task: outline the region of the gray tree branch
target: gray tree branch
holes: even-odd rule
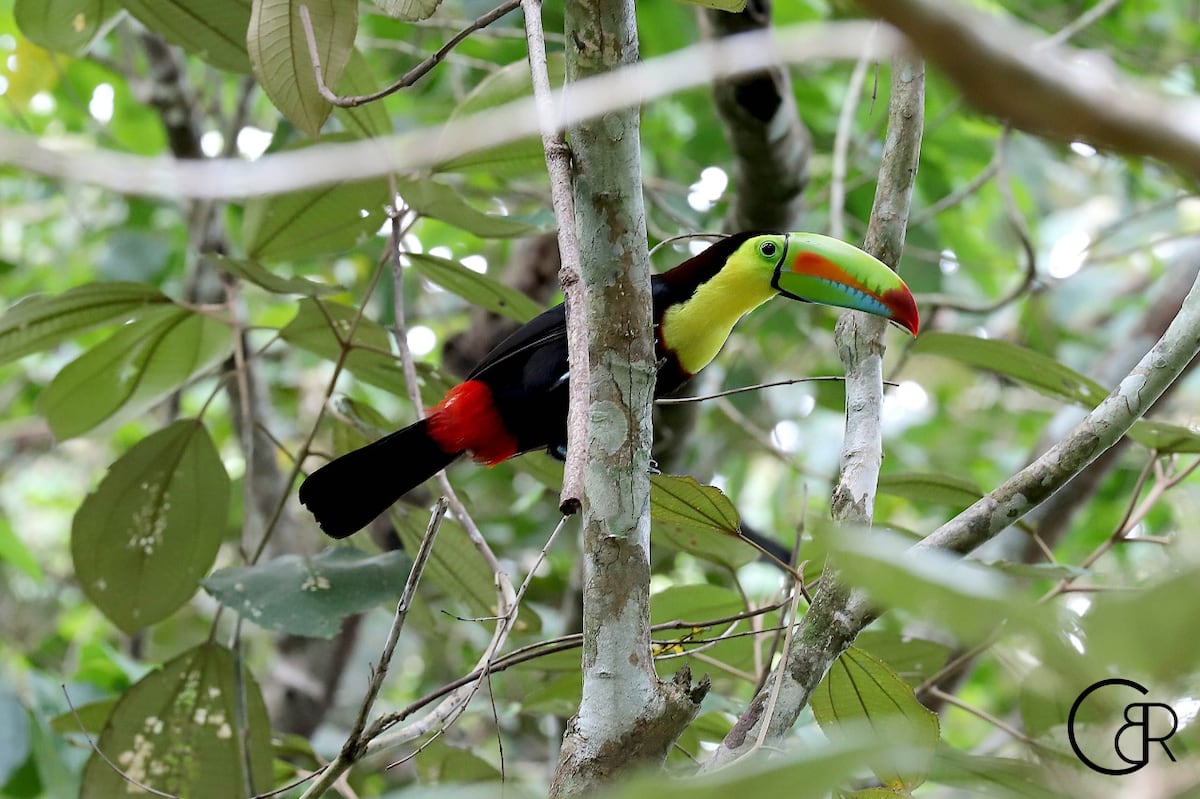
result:
[[[650,276],[642,195],[638,111],[626,109],[570,128],[574,161],[575,223],[580,243],[583,311],[588,331],[588,372],[579,372],[572,361],[572,384],[586,380],[590,396],[583,498],[583,691],[578,713],[568,724],[550,791],[552,796],[571,796],[590,791],[638,765],[659,764],[697,711],[706,686],[694,690],[686,683],[663,683],[657,677],[650,649],[649,598],[649,477],[652,397],[657,369],[652,331]],[[568,87],[580,80],[638,60],[638,42],[633,0],[569,0],[565,5]]]
[[[868,618],[869,607],[827,570],[817,595],[794,635],[783,659],[714,754],[709,767],[725,765],[756,748],[759,741],[777,742],[794,724],[826,670],[852,641]],[[870,523],[881,457],[882,354],[885,323],[876,318],[850,312],[839,320],[837,331],[839,352],[847,371],[847,417],[840,478],[832,499],[834,520],[858,523]],[[894,59],[888,130],[865,248],[895,269],[902,251],[923,126],[924,68],[919,56],[903,54]]]

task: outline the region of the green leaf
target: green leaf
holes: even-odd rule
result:
[[[121,697],[96,745],[126,773],[143,784],[176,796],[215,797],[243,796],[273,787],[270,724],[258,685],[246,670],[239,674],[231,651],[212,642],[193,648],[146,676]],[[80,799],[108,799],[130,793],[130,783],[94,753],[85,769]]]
[[[845,724],[884,730],[889,737],[898,735],[921,755],[916,757],[911,751],[901,762],[886,756],[872,760],[871,768],[884,784],[894,789],[911,790],[925,782],[940,734],[939,718],[917,700],[911,687],[883,662],[863,650],[850,646],[834,663],[812,695],[811,706],[816,720],[826,734],[836,740]]]
[[[1098,383],[1040,353],[1007,342],[958,334],[928,333],[920,337],[913,343],[911,351],[915,354],[929,354],[950,358],[964,364],[1000,374],[1051,396],[1093,408],[1110,393]],[[1139,419],[1128,433],[1129,437],[1147,447],[1164,453],[1179,452],[1193,453],[1200,452],[1200,432],[1185,427]]]
[[[23,35],[36,44],[49,50],[75,55],[83,52],[118,9],[117,3],[112,0],[16,0],[12,11],[17,25]]]
[[[251,0],[120,0],[121,4],[141,23],[171,43],[179,46],[215,67],[244,74],[251,70],[246,48],[246,36],[251,14]]]
[[[616,790],[605,794],[608,799],[661,799],[668,796],[686,797],[690,799],[727,799],[732,796],[757,797],[779,797],[789,799],[824,799],[860,771],[869,761],[886,753],[898,758],[906,752],[904,742],[882,742],[863,737],[848,740],[796,747],[769,758],[753,758],[689,779],[670,778],[661,774],[639,777],[620,785]]]
[[[383,178],[359,182],[335,184],[301,191],[251,199],[246,203],[243,221],[243,247],[251,259],[293,260],[347,250],[378,230],[386,218],[384,207],[388,201],[388,184]]]
[[[358,23],[358,0],[254,0],[246,36],[247,51],[255,76],[272,102],[292,123],[315,139],[333,106],[319,93],[304,28],[299,17],[299,5],[306,5],[309,12],[325,84],[329,86],[337,86],[353,52]]]
[[[36,581],[41,582],[43,578],[43,573],[37,560],[32,554],[21,539],[15,533],[6,517],[0,516],[0,560],[10,564]]]
[[[74,712],[69,710],[52,718],[49,723],[52,730],[64,736],[85,732],[97,737],[102,731],[118,701],[117,697],[92,702],[76,707]]]
[[[318,283],[299,276],[283,277],[270,271],[258,261],[217,256],[212,259],[219,268],[237,277],[272,293],[298,295],[313,297],[343,292],[345,290],[342,286]]]
[[[405,253],[413,266],[423,277],[475,305],[519,322],[528,321],[543,310],[536,302],[519,291],[485,274],[481,274],[469,269],[454,261],[421,253]]]
[[[394,128],[383,102],[369,102],[351,108],[335,107],[333,113],[356,138],[369,138],[382,136],[392,133]],[[374,93],[380,87],[374,82],[375,76],[364,56],[356,49],[351,53],[349,62],[335,88],[335,93],[342,97],[360,96]]]
[[[473,615],[483,618],[494,616],[497,611],[497,597],[494,575],[483,560],[461,525],[448,518],[443,521],[426,567],[425,577],[446,596],[452,597],[464,603]],[[422,510],[403,507],[393,507],[390,516],[397,533],[406,550],[415,552],[419,546],[428,522],[428,514]],[[541,629],[541,618],[524,602],[518,612],[516,628],[523,632],[535,632]]]
[[[545,157],[540,137],[532,136],[518,141],[465,154],[441,163],[435,169],[441,172],[463,172],[475,170],[485,170],[490,174],[509,176],[545,171]],[[479,83],[454,110],[450,117],[451,123],[484,110],[531,95],[532,83],[527,59],[521,58],[490,74]],[[547,68],[550,85],[555,88],[564,84],[566,71],[564,54],[560,51],[547,55]]]
[[[280,332],[280,337],[289,343],[332,361],[337,361],[340,355],[339,337],[347,335],[357,311],[348,305],[306,298],[299,302],[296,316]],[[345,368],[361,380],[386,390],[398,396],[406,396],[404,375],[397,359],[389,354],[391,345],[388,333],[378,324],[364,317],[358,324],[353,342],[358,348],[352,350],[346,360]]]
[[[923,501],[945,506],[966,508],[984,495],[971,480],[953,475],[936,473],[901,473],[881,475],[878,482],[878,492],[915,501]]]
[[[228,518],[229,478],[205,427],[198,420],[181,420],[145,438],[116,461],[95,491],[86,498],[74,516],[70,547],[77,579],[88,598],[123,631],[131,634],[172,614],[193,596],[202,577],[209,571],[224,535]]]
[[[654,532],[659,533],[674,546],[701,558],[735,569],[756,559],[760,553],[740,537],[740,518],[731,501],[716,487],[700,484],[690,476],[660,475],[651,476],[651,517],[654,524]]]
[[[846,581],[863,589],[881,606],[907,610],[930,623],[944,624],[966,640],[976,640],[985,636],[1006,619],[1023,619],[1029,624],[1036,616],[1028,601],[999,573],[941,551],[914,547],[911,541],[897,534],[876,530],[866,530],[844,527],[832,531],[813,524],[814,537],[827,548]]]
[[[216,571],[202,582],[205,589],[222,604],[261,626],[278,633],[311,637],[331,638],[338,634],[346,617],[398,599],[402,592],[412,564],[411,559],[403,550],[372,556],[348,546],[330,547],[310,558],[297,555],[284,555],[266,563],[244,568],[229,568]]]
[[[37,406],[59,441],[85,433],[120,411],[126,416],[134,416],[152,407],[196,375],[222,362],[232,350],[232,337],[229,327],[206,316],[174,305],[149,311],[138,320],[121,328],[107,339],[84,353],[61,370],[37,399]]]
[[[151,286],[139,283],[107,282],[87,284],[55,296],[37,296],[25,299],[10,308],[0,319],[0,365],[32,353],[46,351],[61,342],[101,325],[133,319],[153,307],[171,303],[170,299]]]
[[[4,786],[16,770],[24,764],[31,751],[30,719],[27,711],[15,694],[6,689],[0,691],[0,740],[5,741],[4,746],[0,748],[0,787]]]
[[[939,747],[933,765],[931,778],[939,784],[958,788],[972,796],[977,795],[996,797],[1003,799],[1057,799],[1062,796],[1060,790],[1049,789],[1046,785],[1048,775],[1035,761],[968,754],[948,746]]]
[[[457,786],[472,783],[499,781],[501,774],[496,768],[470,749],[463,748],[449,744],[444,736],[440,736],[421,749],[420,753],[413,760],[419,779],[426,783],[452,783]]]
[[[1188,427],[1147,420],[1139,420],[1128,433],[1128,437],[1149,449],[1157,450],[1160,454],[1181,453],[1200,453],[1200,431]]]
[[[893,632],[871,629],[859,634],[854,645],[887,664],[905,682],[915,687],[938,671],[947,661],[952,648],[940,642],[903,635]]]
[[[535,226],[518,220],[482,212],[465,202],[455,190],[430,178],[415,180],[397,178],[396,183],[398,193],[409,207],[422,215],[438,219],[482,238],[506,238],[527,236],[539,231]]]
[[[1193,567],[1132,591],[1107,592],[1096,595],[1083,621],[1088,658],[1097,663],[1111,664],[1115,674],[1136,674],[1167,683],[1181,675],[1191,673],[1200,663],[1200,637],[1195,635],[1195,621],[1189,613],[1166,613],[1164,609],[1196,607],[1200,602],[1200,569]],[[1171,646],[1163,646],[1163,641],[1171,641]]]
[[[746,5],[746,0],[681,0],[692,5],[735,13],[743,11]]]
[[[1055,563],[1025,563],[1006,561],[993,561],[983,564],[1007,576],[1028,579],[1041,579],[1058,580],[1070,578],[1074,579],[1086,575],[1086,570],[1069,564]]]
[[[442,0],[373,0],[374,4],[390,16],[407,21],[420,21],[428,18],[436,11]]]
[[[938,355],[974,367],[1000,374],[1051,396],[1093,407],[1099,403],[1109,392],[1096,382],[1038,352],[1004,341],[967,335],[934,332],[922,335],[911,345],[912,354]]]

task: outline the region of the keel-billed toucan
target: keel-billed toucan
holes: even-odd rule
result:
[[[496,464],[521,453],[545,448],[558,457],[565,455],[569,373],[564,306],[560,304],[535,317],[500,343],[420,421],[328,463],[309,476],[300,487],[299,499],[315,516],[326,535],[341,539],[362,528],[400,497],[467,452],[481,463]],[[902,280],[883,263],[847,243],[810,233],[767,234],[748,232],[730,236],[651,281],[658,373],[654,396],[669,394],[713,360],[739,318],[777,294],[796,300],[855,309],[890,319],[916,336],[919,320],[914,298]]]

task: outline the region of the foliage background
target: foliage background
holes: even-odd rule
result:
[[[343,611],[372,609],[341,626],[332,644],[302,638],[280,618],[272,631],[219,614],[212,593],[189,590],[150,627],[128,616],[144,597],[103,613],[80,581],[90,567],[117,583],[129,574],[71,549],[81,505],[112,464],[157,432],[199,416],[219,458],[177,486],[194,488],[197,511],[172,530],[210,542],[213,554],[173,553],[175,567],[140,577],[148,598],[179,588],[181,573],[243,566],[271,527],[266,559],[316,555],[325,542],[293,499],[270,521],[297,454],[315,429],[312,450],[326,455],[415,418],[389,339],[396,287],[387,268],[369,291],[386,244],[386,182],[220,206],[120,195],[10,167],[0,170],[0,294],[9,306],[32,294],[55,295],[103,281],[128,281],[161,290],[195,329],[163,345],[169,364],[112,418],[94,419],[104,401],[98,383],[52,388],[69,363],[99,349],[115,326],[80,331],[0,364],[0,596],[3,600],[0,699],[0,778],[5,796],[70,796],[103,779],[58,687],[64,683],[86,726],[99,734],[112,703],[152,670],[209,641],[241,641],[237,654],[262,688],[274,738],[274,785],[336,753],[353,721],[399,585],[393,577],[371,585],[355,563]],[[886,459],[876,522],[903,535],[924,535],[1018,469],[1083,413],[1047,362],[1062,364],[1110,388],[1149,345],[1137,337],[1167,322],[1200,266],[1193,179],[1160,164],[1012,131],[973,110],[931,70],[922,153],[902,273],[919,296],[925,329],[1021,345],[967,365],[978,349],[930,336],[912,344],[890,333],[883,424]],[[941,713],[941,742],[955,751],[1042,765],[1021,776],[1047,786],[1068,763],[1061,710],[1079,691],[1078,672],[1149,675],[1189,721],[1194,712],[1194,648],[1181,642],[1193,619],[1198,503],[1190,458],[1128,443],[1056,499],[1061,505],[1028,521],[1057,559],[1049,566],[1025,533],[1011,529],[979,556],[1007,581],[997,592],[1019,608],[1070,578],[1039,619],[1003,638],[962,677],[920,695]],[[48,3],[42,16],[0,0],[0,125],[54,142],[148,155],[253,157],[310,141],[247,76],[164,46],[138,5],[109,3]],[[400,195],[427,211],[404,236],[404,248],[459,263],[412,259],[401,292],[428,402],[497,327],[476,309],[486,302],[518,319],[555,300],[555,258],[543,235],[553,227],[541,149],[522,145],[408,180]],[[722,488],[748,525],[788,542],[826,517],[842,438],[842,389],[831,382],[762,390],[704,403],[671,468]],[[467,782],[505,777],[538,790],[578,697],[578,656],[569,651],[496,676],[450,733],[400,769],[358,768],[350,779],[358,796],[382,795],[415,782]],[[732,158],[708,89],[692,89],[642,110],[643,183],[651,243],[680,232],[721,229],[732,200]],[[887,64],[869,68],[862,96],[850,90],[853,63],[804,65],[791,70],[797,109],[813,140],[802,228],[829,230],[839,123],[846,137],[844,236],[860,241],[870,209],[885,120]],[[457,528],[447,524],[441,570],[432,569],[401,640],[382,702],[398,708],[468,670],[487,638],[491,586]],[[334,113],[322,138],[419,129],[519,92],[526,45],[517,13],[470,37],[427,76],[368,111]],[[955,648],[986,637],[998,613],[952,570],[925,579],[891,565],[855,572],[853,551],[847,573],[906,586],[884,594],[897,606],[860,645],[920,686]],[[1192,3],[1113,4],[1070,42],[1169,95],[1194,96],[1200,30]],[[491,469],[456,466],[452,481],[511,575],[524,575],[558,520],[554,467],[537,455]],[[710,389],[839,372],[831,312],[775,303],[746,319],[701,384]],[[778,599],[779,573],[733,547],[735,571],[677,548],[663,523],[655,528],[654,620],[717,618]],[[363,3],[342,93],[367,91],[401,74],[487,5],[446,2],[429,23],[402,23]],[[685,661],[714,678],[715,691],[669,763],[681,773],[730,727],[770,657],[771,635],[728,640],[700,655],[660,663],[660,674]],[[514,646],[576,629],[575,537],[569,526],[532,579]],[[683,4],[643,3],[637,8],[643,58],[669,53],[698,40],[697,9]],[[1053,34],[1081,16],[1090,3],[1002,3],[999,11]],[[209,252],[256,259],[274,275],[333,284],[262,290],[263,277],[222,281]],[[363,311],[360,348],[339,373],[337,344],[312,296],[320,293],[339,319]],[[857,16],[850,4],[796,1],[774,9],[776,26]],[[1193,424],[1196,382],[1188,376],[1154,412],[1158,421]],[[230,321],[245,329],[254,382],[217,378],[233,349]],[[270,438],[258,437],[249,485],[237,411],[243,397]],[[424,529],[431,494],[392,518],[402,533]],[[70,41],[62,21],[99,7],[106,22]],[[1098,591],[1131,588],[1100,617],[1086,612]],[[530,305],[475,277],[475,269],[535,296]],[[369,556],[390,548],[387,529],[354,541]],[[1039,636],[1075,642],[1086,668],[1042,642]],[[684,258],[687,244],[664,247],[654,258],[660,270]],[[900,634],[929,642],[918,656],[899,646]],[[546,30],[562,31],[561,9],[546,5]],[[1195,438],[1179,430],[1171,450],[1197,451]],[[317,422],[331,387],[337,413]],[[1176,789],[1169,772],[1153,785],[1165,795]]]

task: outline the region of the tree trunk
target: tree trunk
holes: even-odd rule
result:
[[[568,724],[550,795],[573,796],[609,783],[615,776],[638,765],[661,763],[680,733],[695,715],[707,684],[694,690],[686,683],[663,683],[657,678],[650,650],[649,611],[649,466],[652,435],[651,408],[656,371],[640,160],[639,111],[635,107],[584,123],[569,130],[574,164],[575,219],[580,248],[590,374],[572,374],[572,380],[589,380],[590,398],[583,505],[584,633],[582,698],[578,714]],[[565,6],[568,83],[638,60],[637,34],[633,0],[568,0]]]

